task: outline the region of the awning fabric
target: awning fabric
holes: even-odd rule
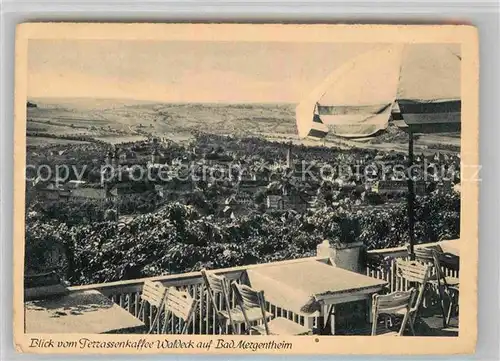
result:
[[[448,44],[418,44],[406,45],[399,44],[380,46],[351,60],[335,70],[296,107],[296,115],[298,133],[301,138],[309,136],[315,118],[319,117],[320,121],[329,128],[330,133],[346,137],[362,137],[369,136],[386,129],[392,116],[404,128],[419,132],[456,131],[460,129],[461,90],[460,85],[460,72],[461,60],[458,47]]]

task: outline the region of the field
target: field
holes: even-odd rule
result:
[[[300,143],[309,145],[309,141],[302,141],[297,138],[295,119],[295,104],[205,104],[187,103],[179,104],[144,102],[132,100],[113,100],[71,99],[29,99],[38,105],[27,109],[27,135],[43,136],[48,133],[55,137],[84,136],[114,144],[131,141],[141,140],[150,135],[165,137],[180,142],[190,140],[194,131],[223,135],[229,134],[237,136],[259,136],[270,140]],[[346,140],[329,135],[324,144],[349,148],[354,147],[406,152],[407,135],[396,127],[390,127],[383,136],[358,140]],[[414,146],[417,152],[431,153],[437,150],[456,151],[460,150],[460,138],[455,135],[426,135],[417,139]],[[51,138],[50,142],[57,142],[57,138]]]
[[[64,139],[55,138],[39,137],[34,137],[28,136],[27,139],[27,145],[30,146],[41,146],[49,144],[55,145],[64,144],[85,144],[89,142]]]
[[[148,139],[144,136],[140,135],[133,135],[115,136],[112,135],[108,136],[99,136],[94,139],[106,142],[110,144],[116,144],[133,142],[137,142],[142,141]]]

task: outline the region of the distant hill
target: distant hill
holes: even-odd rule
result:
[[[282,141],[298,140],[295,116],[295,104],[253,103],[174,103],[121,99],[61,98],[34,98],[28,100],[28,124],[32,131],[43,126],[45,132],[57,135],[86,135],[113,142],[124,137],[153,135],[162,136],[175,141],[188,141],[195,132],[203,132],[222,135],[233,135],[243,137],[253,136]],[[325,141],[336,144],[341,143],[351,147],[384,149],[388,150],[396,148],[407,149],[407,134],[397,127],[390,125],[387,130],[377,136],[356,140],[350,140],[329,135]],[[460,135],[431,135],[419,136],[415,145],[425,149],[441,149],[460,150]]]
[[[97,99],[91,98],[74,98],[70,97],[66,98],[50,98],[36,97],[29,99],[29,102],[35,103],[39,105],[39,107],[50,108],[56,108],[61,109],[61,108],[73,110],[97,110],[110,109],[132,105],[154,104],[158,102],[136,100],[132,99],[111,99],[101,98]]]
[[[263,133],[276,134],[287,137],[296,137],[295,112],[293,104],[252,103],[234,104],[210,103],[167,103],[114,99],[67,98],[63,99],[50,98],[42,99],[28,99],[39,106],[27,109],[28,131],[47,133],[57,136],[88,136],[113,143],[126,137],[149,136],[162,136],[175,141],[189,142],[193,134],[200,131],[214,134],[244,136],[259,136]]]

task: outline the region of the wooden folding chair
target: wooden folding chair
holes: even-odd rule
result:
[[[446,328],[450,321],[453,309],[458,308],[459,286],[459,278],[451,276],[446,276],[443,271],[443,267],[444,263],[448,267],[458,270],[459,268],[459,259],[454,255],[443,252],[434,252],[434,262],[436,270],[437,287],[439,288],[443,287],[448,297],[449,301],[447,316],[444,325]],[[436,282],[432,277],[430,282]],[[441,297],[442,293],[440,293]]]
[[[146,301],[150,306],[156,308],[156,314],[151,323],[149,329],[148,334],[152,333],[159,320],[160,315],[164,301],[166,292],[166,288],[160,282],[156,282],[148,280],[145,280],[141,296],[141,304],[140,309],[138,314],[139,319],[143,313]],[[143,321],[145,322],[145,317],[143,317]]]
[[[424,248],[419,248],[414,250],[415,258],[418,261],[424,264],[431,265],[431,271],[429,277],[428,282],[431,287],[437,291],[438,299],[439,297],[439,302],[443,303],[442,289],[438,288],[438,282],[431,282],[431,279],[436,279],[435,276],[436,268],[435,270],[434,252],[442,252],[442,248],[438,245]],[[427,299],[424,302],[424,307],[426,307]],[[432,293],[431,300],[435,294],[436,293]]]
[[[458,257],[454,255],[444,252],[438,245],[433,247],[423,248],[415,250],[415,258],[420,261],[424,263],[428,263],[434,265],[434,273],[429,280],[429,282],[437,282],[439,279],[445,285],[449,286],[453,286],[459,284],[459,280],[457,277],[447,276],[444,273],[442,267],[444,264],[450,267],[450,268],[458,270],[459,266]]]
[[[183,324],[179,334],[186,334],[191,323],[194,317],[194,312],[198,304],[198,300],[195,300],[187,291],[180,291],[173,287],[169,287],[167,291],[164,304],[165,314],[165,320],[162,329],[162,334],[166,333],[167,325],[172,323],[170,318],[175,316],[183,321]]]
[[[404,279],[411,284],[415,284],[418,285],[418,289],[416,299],[410,311],[410,319],[409,321],[413,333],[414,330],[414,325],[418,317],[428,284],[431,270],[431,266],[414,261],[406,261],[400,259],[396,260],[397,273]]]
[[[458,314],[459,302],[458,303],[459,293],[459,286],[458,284],[454,286],[450,286],[448,290],[450,298],[450,303],[447,315],[446,321],[447,325],[449,325],[451,318],[453,310],[455,310],[455,313]]]
[[[201,272],[210,302],[216,313],[218,326],[223,334],[224,332],[224,327],[229,323],[232,328],[232,332],[236,333],[236,322],[232,317],[236,317],[241,324],[244,320],[239,309],[232,307],[231,306],[229,295],[230,293],[230,287],[229,282],[226,277],[207,272],[206,269],[202,269]],[[222,305],[217,302],[217,296],[222,297],[223,305]]]
[[[373,300],[372,311],[373,315],[371,336],[384,335],[402,336],[405,330],[407,324],[409,325],[413,335],[415,334],[411,320],[412,305],[415,297],[415,289],[413,287],[408,291],[398,291],[385,295],[373,294]],[[402,316],[403,318],[398,332],[390,331],[387,327],[387,317],[392,317],[394,316]],[[385,328],[380,330],[378,320],[380,315],[385,317]]]
[[[255,331],[262,335],[304,335],[311,334],[312,331],[301,325],[285,318],[281,317],[274,318],[269,321],[268,322],[269,314],[265,309],[265,300],[263,291],[257,291],[245,285],[239,285],[233,282],[233,293],[235,291],[236,299],[243,315],[247,326],[247,332]],[[253,325],[251,324],[256,321],[261,321],[261,325]],[[259,314],[258,318],[254,317]]]
[[[239,306],[232,307],[230,300],[230,291],[231,289],[229,281],[226,277],[216,275],[203,269],[201,271],[205,286],[211,303],[216,313],[217,321],[222,334],[229,323],[231,325],[232,333],[237,333],[241,328],[240,326],[246,323],[245,318]],[[260,319],[260,312],[253,312],[248,314],[251,322]],[[218,302],[217,296],[222,297],[222,303]],[[266,313],[268,318],[272,317],[272,313]]]
[[[439,246],[437,247],[432,247],[415,250],[416,259],[422,262],[432,264],[434,269],[434,274],[429,277],[428,283],[434,288],[438,290],[440,304],[443,314],[443,327],[447,327],[450,321],[452,309],[457,306],[458,302],[459,278],[445,275],[442,268],[443,263],[452,265],[452,267],[458,269],[457,257],[443,252]],[[443,289],[448,296],[449,302],[447,315],[445,317],[445,310]]]

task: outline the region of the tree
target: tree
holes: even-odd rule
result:
[[[107,221],[116,221],[118,220],[117,213],[115,209],[107,209],[104,214],[104,220]]]

